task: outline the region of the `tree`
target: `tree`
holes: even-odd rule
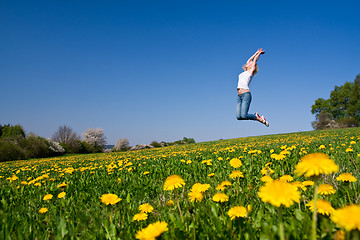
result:
[[[66,152],[72,153],[76,153],[80,152],[81,145],[80,141],[80,137],[73,131],[71,127],[65,125],[59,127],[52,137],[52,141],[60,143],[63,148],[64,148]]]
[[[88,129],[82,133],[83,141],[93,146],[97,151],[101,151],[105,148],[106,140],[105,140],[106,138],[104,134],[103,129],[99,128],[93,129],[94,128],[90,128]]]
[[[113,149],[115,151],[126,151],[130,148],[128,139],[124,138],[121,139],[116,142],[116,144]]]
[[[355,127],[360,126],[360,74],[355,77],[354,82],[347,82],[342,86],[335,86],[334,90],[330,93],[330,98],[326,100],[322,98],[317,99],[312,107],[311,111],[315,116],[317,121],[320,121],[319,117],[321,113],[324,113],[322,119],[328,121],[334,120],[338,126],[345,127]],[[324,126],[323,122],[318,124],[314,121],[313,126]]]
[[[0,137],[4,137],[2,138],[9,137],[18,137],[25,138],[25,132],[22,126],[18,125],[13,126],[9,124],[8,124],[1,127],[1,133]]]

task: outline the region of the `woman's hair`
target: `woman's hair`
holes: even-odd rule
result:
[[[257,63],[255,66],[255,71],[254,69],[253,75],[256,75],[259,69]],[[243,70],[246,71],[247,69],[246,65],[248,64],[246,64],[242,66]]]

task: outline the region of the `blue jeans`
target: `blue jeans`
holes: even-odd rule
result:
[[[257,117],[253,114],[248,114],[249,109],[252,97],[250,92],[246,92],[239,95],[238,94],[238,99],[236,109],[236,118],[239,120],[257,120]]]

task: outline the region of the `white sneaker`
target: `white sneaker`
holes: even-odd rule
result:
[[[269,127],[269,123],[268,122],[265,118],[264,116],[259,117],[261,118],[262,123],[266,125],[268,127]]]

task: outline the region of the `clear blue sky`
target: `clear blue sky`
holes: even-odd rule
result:
[[[51,137],[60,125],[71,126],[79,135],[88,128],[103,128],[109,144],[114,144],[118,139],[127,138],[132,145],[157,141],[173,141],[192,136],[197,142],[250,136],[312,130],[311,122],[315,119],[310,110],[316,98],[328,98],[335,85],[341,86],[347,81],[353,81],[360,72],[360,38],[359,1],[194,1],[75,1],[30,1],[0,0],[0,124],[21,124],[27,133],[32,132],[43,137]],[[260,47],[267,51],[259,60],[259,72],[250,85],[253,97],[250,112],[258,112],[266,116],[270,123],[269,128],[255,121],[237,121],[235,115],[237,78],[243,64]]]

